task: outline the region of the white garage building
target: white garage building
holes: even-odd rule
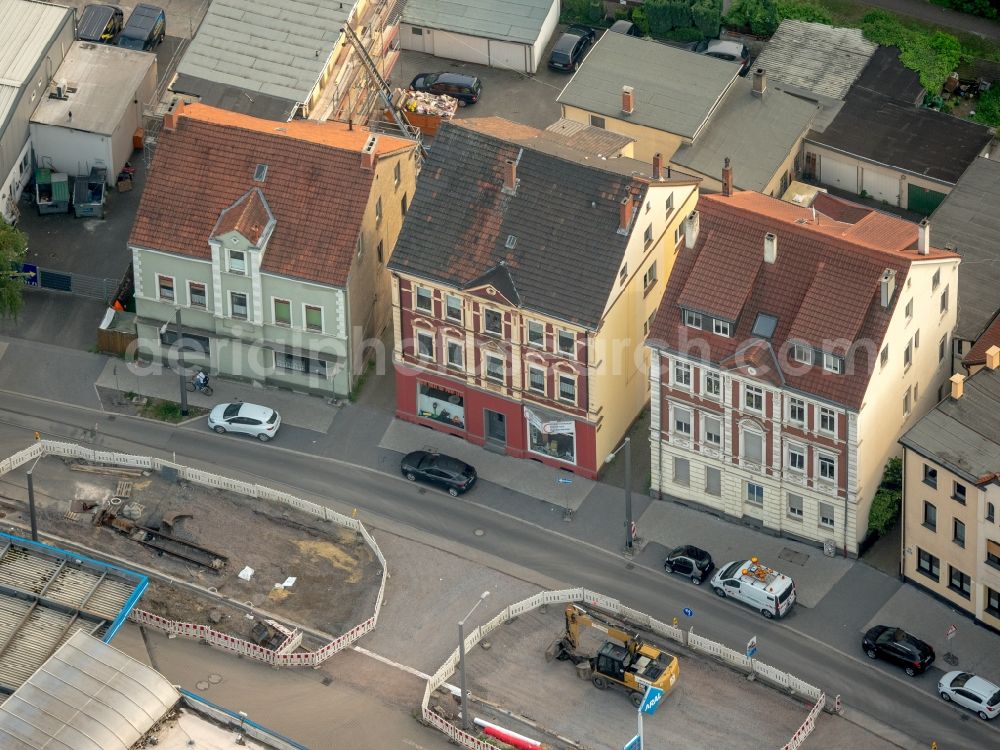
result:
[[[560,0],[454,0],[444,3],[439,0],[408,0],[402,16],[400,31],[401,49],[424,52],[438,57],[529,73],[535,73],[558,21]]]

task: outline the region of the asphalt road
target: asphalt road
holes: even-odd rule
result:
[[[15,433],[29,440],[33,429],[52,439],[67,439],[98,447],[174,456],[184,463],[298,492],[344,513],[358,507],[364,520],[376,529],[383,523],[415,529],[450,545],[461,544],[470,558],[501,568],[511,564],[533,573],[541,585],[583,586],[618,598],[636,608],[668,621],[686,606],[694,610],[694,617],[684,621],[701,634],[737,647],[757,634],[760,659],[823,688],[830,698],[842,694],[848,719],[856,712],[868,715],[918,741],[915,747],[929,747],[933,739],[941,750],[1000,747],[1000,730],[940,700],[934,693],[939,669],[912,680],[886,664],[869,662],[859,650],[838,649],[798,629],[795,614],[781,622],[769,622],[742,606],[716,598],[710,590],[626,561],[623,557],[496,510],[494,503],[508,491],[484,481],[473,494],[457,500],[443,493],[407,483],[394,471],[384,473],[329,458],[320,458],[234,436],[217,436],[196,423],[182,428],[107,414],[4,392],[0,398],[0,444],[11,445]],[[288,443],[300,442],[290,433]]]

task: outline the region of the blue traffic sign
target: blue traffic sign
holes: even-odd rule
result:
[[[692,617],[694,613],[692,609],[685,607],[682,611],[684,615],[688,617]]]
[[[650,714],[654,714],[661,703],[665,693],[662,689],[654,687],[648,687],[645,693],[643,701],[640,707],[641,713]]]
[[[38,286],[39,284],[37,269],[37,266],[33,264],[22,264],[21,268],[21,272],[27,275],[22,277],[26,285],[33,286]]]
[[[754,635],[748,642],[746,649],[746,657],[751,658],[756,654],[757,650],[757,639]]]
[[[624,747],[623,750],[641,750],[641,738],[639,735],[635,735]]]
[[[559,477],[558,479],[557,477],[557,482],[563,484],[572,484],[572,479],[568,478]]]

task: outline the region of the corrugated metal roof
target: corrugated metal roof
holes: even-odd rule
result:
[[[53,86],[43,96],[30,119],[32,123],[59,126],[102,135],[111,136],[122,120],[127,107],[131,106],[138,90],[149,69],[156,64],[156,55],[109,45],[76,41],[71,46],[54,77],[55,81],[65,81],[69,89],[75,89],[62,99],[52,98]]]
[[[177,69],[179,74],[228,86],[251,93],[256,92],[295,102],[303,102],[314,87],[341,35],[341,29],[354,5],[350,2],[327,2],[323,0],[270,0],[266,4],[255,0],[213,0],[203,21]]]
[[[656,42],[614,33],[604,33],[557,99],[560,104],[690,138],[696,135],[720,98],[738,76],[739,65]],[[635,104],[632,114],[622,113],[622,85],[634,87]]]
[[[29,77],[40,56],[45,54],[49,44],[72,10],[61,6],[28,0],[0,0],[0,18],[3,22],[0,26],[0,83],[19,87]]]
[[[811,93],[842,100],[868,63],[878,46],[865,39],[859,29],[833,27],[824,24],[786,19],[779,26],[776,32],[754,63],[754,68],[764,68],[770,81],[782,84],[795,93]]]
[[[969,167],[949,194],[931,216],[931,236],[936,247],[952,247],[963,258],[959,268],[959,281],[958,314],[955,335],[967,340],[975,340],[991,322],[1000,307],[1000,162],[979,156]]]
[[[49,750],[128,750],[179,701],[180,694],[161,674],[121,652],[82,632],[77,632],[0,707],[0,745],[6,750],[36,750],[43,747]]]
[[[455,32],[492,39],[518,42],[527,44],[534,43],[538,38],[543,24],[555,0],[506,0],[502,3],[495,0],[408,0],[403,13],[402,22],[412,25]]]

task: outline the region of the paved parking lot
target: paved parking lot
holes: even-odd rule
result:
[[[167,19],[167,35],[191,39],[205,15],[211,0],[153,0],[153,4],[165,9]],[[84,6],[90,4],[92,0],[63,0],[57,4],[75,8],[79,17]],[[122,7],[126,20],[137,2],[131,1],[115,3],[118,7]]]

